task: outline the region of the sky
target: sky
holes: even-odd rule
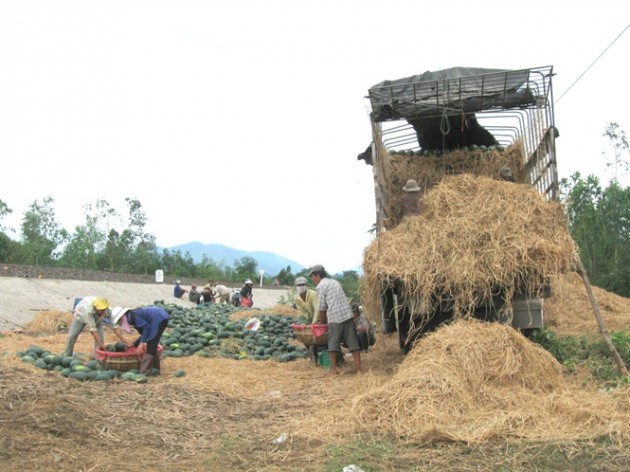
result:
[[[371,141],[367,90],[378,82],[456,66],[513,69],[553,65],[556,126],[560,134],[557,143],[559,177],[594,174],[608,182],[603,152],[610,152],[610,142],[602,136],[607,124],[614,121],[630,134],[630,28],[615,41],[630,24],[630,2],[623,0],[573,1],[547,0],[513,4],[503,1],[452,1],[444,2],[350,0],[54,1],[8,0],[0,3],[0,197],[13,212],[0,223],[19,232],[22,217],[33,202],[52,196],[56,219],[70,232],[85,222],[85,206],[103,198],[124,215],[127,197],[139,200],[148,219],[146,229],[163,248],[195,241],[222,244],[241,250],[272,252],[307,266],[322,263],[330,273],[357,269],[373,237],[369,232],[375,220],[372,168],[356,158]]]

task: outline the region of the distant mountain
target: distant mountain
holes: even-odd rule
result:
[[[199,263],[203,260],[204,255],[215,262],[224,264],[225,266],[234,267],[234,260],[239,260],[244,257],[250,257],[254,259],[258,262],[258,269],[265,270],[265,275],[274,276],[287,267],[291,265],[291,270],[294,274],[299,272],[305,268],[303,265],[273,253],[257,251],[250,252],[236,249],[224,245],[216,244],[204,244],[197,242],[193,242],[166,248],[170,251],[180,251],[182,255],[189,253],[195,263]]]

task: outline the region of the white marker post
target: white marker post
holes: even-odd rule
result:
[[[263,284],[263,275],[265,271],[261,269],[260,271],[259,269],[260,279],[260,288],[262,288]]]

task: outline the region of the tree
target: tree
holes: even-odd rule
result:
[[[277,275],[278,282],[282,285],[293,285],[296,276],[292,274],[292,269],[290,265],[289,265],[285,268],[281,269]]]
[[[605,189],[598,206],[598,212],[600,216],[601,227],[599,231],[602,256],[606,258],[603,271],[597,281],[600,286],[621,295],[630,296],[630,188],[621,188],[617,181],[613,180],[609,187]]]
[[[173,275],[177,277],[188,276],[193,276],[197,275],[198,269],[195,265],[191,256],[188,252],[183,256],[179,250],[171,252],[167,249],[165,249],[160,256],[160,266],[164,271],[167,274]]]
[[[359,274],[355,271],[345,271],[340,275],[333,276],[342,286],[347,297],[351,299],[358,299],[359,295]]]
[[[601,226],[600,217],[597,208],[602,195],[602,190],[597,177],[590,175],[584,180],[579,172],[572,175],[570,180],[562,179],[561,184],[561,197],[565,204],[569,225],[569,230],[573,238],[580,248],[581,259],[583,264],[593,280],[595,280],[599,271],[599,267],[602,257],[600,246],[601,235],[599,230]]]
[[[121,234],[121,241],[129,250],[128,255],[122,268],[127,271],[135,273],[142,273],[147,274],[159,268],[160,264],[160,260],[155,242],[155,237],[145,231],[147,220],[146,215],[142,209],[142,205],[137,199],[127,198],[125,200],[128,206],[128,227]]]
[[[613,181],[618,181],[618,172],[620,168],[624,174],[628,173],[630,169],[630,147],[624,130],[620,130],[618,123],[612,122],[607,125],[603,136],[608,137],[611,143],[613,150],[613,160],[607,159],[607,167],[613,167],[614,173]],[[629,157],[624,158],[624,154]]]
[[[8,236],[4,232],[0,232],[0,262],[5,263],[9,263],[18,264],[22,263],[24,258],[22,245],[17,241],[15,241]]]
[[[102,269],[108,270],[112,272],[121,271],[125,263],[125,259],[131,250],[128,246],[128,242],[123,240],[119,232],[114,229],[110,229],[104,249],[99,266]]]
[[[234,260],[234,276],[242,281],[249,279],[256,280],[257,276],[257,271],[256,273],[258,262],[253,258],[248,256],[244,256],[239,260]]]
[[[68,243],[64,248],[60,261],[61,265],[65,267],[69,267],[87,269],[98,269],[98,262],[97,253],[94,239],[100,237],[101,235],[92,231],[94,229],[87,226],[77,226]]]
[[[584,179],[577,173],[572,176],[570,181],[562,179],[562,196],[568,216],[570,233],[580,249],[580,258],[593,284],[623,296],[630,296],[630,188],[622,188],[617,181],[613,180],[608,187],[602,190],[596,177],[591,175]]]
[[[204,255],[201,262],[196,267],[196,272],[198,276],[205,280],[211,279],[215,281],[232,281],[234,276],[232,268],[225,267],[223,263],[217,263],[212,259]]]
[[[85,224],[75,227],[75,233],[71,235],[68,243],[65,247],[61,259],[62,264],[67,267],[71,267],[87,269],[97,269],[101,268],[99,262],[100,257],[104,253],[106,240],[110,223],[109,219],[117,214],[107,201],[98,199],[94,207],[89,204],[84,206],[85,214]]]
[[[4,201],[0,199],[0,221],[5,217],[13,212]],[[0,232],[6,232],[7,228],[5,228],[1,223],[0,225]]]
[[[21,228],[22,232],[24,254],[26,258],[24,262],[29,264],[38,265],[45,265],[54,264],[59,254],[59,247],[68,239],[68,234],[66,230],[62,228],[55,218],[55,214],[52,204],[55,202],[51,196],[45,198],[41,203],[35,200],[24,215]]]
[[[13,240],[6,234],[7,229],[0,223],[0,262],[9,263],[15,263],[19,262],[19,257],[21,253],[21,244]],[[0,222],[6,216],[12,212],[12,211],[5,202],[0,199]]]

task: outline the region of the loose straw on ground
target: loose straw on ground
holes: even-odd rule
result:
[[[581,278],[576,272],[571,272],[551,278],[551,296],[544,300],[545,325],[559,335],[583,336],[590,337],[597,334],[598,326],[592,311],[592,307]],[[612,293],[598,287],[591,287],[596,298],[603,318],[608,328],[613,331],[630,331],[630,299]]]
[[[54,334],[60,331],[66,331],[72,323],[72,313],[65,310],[46,310],[38,312],[36,316],[30,321],[26,327],[26,329],[29,333],[36,334]]]
[[[630,413],[627,403],[616,403],[600,393],[579,392],[568,388],[562,376],[562,368],[550,354],[509,327],[496,323],[485,323],[474,321],[460,321],[442,328],[420,341],[407,357],[391,380],[353,399],[353,412],[359,423],[411,440],[443,440],[479,443],[495,438],[510,437],[549,440],[564,438],[577,440],[595,436],[607,436],[618,441],[626,440],[630,431],[627,420]]]
[[[585,287],[601,334],[615,362],[619,374],[628,377],[629,373],[610,336],[600,312],[598,303],[593,293],[593,291],[585,269],[582,264],[580,259],[576,258],[575,262],[577,271],[583,281]]]
[[[406,358],[399,351],[396,337],[377,334],[377,342],[364,357],[365,374],[348,376],[350,365],[343,367],[339,376],[331,377],[326,370],[304,359],[287,363],[200,357],[164,358],[161,375],[142,385],[123,380],[104,382],[79,382],[22,362],[14,354],[34,344],[58,354],[64,347],[66,332],[45,336],[17,335],[0,338],[0,403],[3,412],[0,425],[4,451],[3,465],[7,471],[31,469],[78,470],[87,469],[122,470],[130,461],[124,451],[133,450],[136,463],[166,470],[175,461],[186,470],[212,469],[213,459],[220,456],[220,463],[237,470],[308,470],[328,457],[329,445],[350,444],[355,440],[442,442],[446,440],[470,444],[496,439],[544,441],[592,440],[603,437],[627,451],[630,418],[629,385],[610,392],[591,388],[562,375],[562,368],[546,353],[509,328],[496,324],[462,324],[443,328],[422,341]],[[89,355],[94,340],[85,332],[78,339],[75,351]],[[272,441],[286,432],[287,442],[275,445]],[[173,372],[182,368],[187,375],[178,379]],[[116,339],[108,329],[106,343]]]

